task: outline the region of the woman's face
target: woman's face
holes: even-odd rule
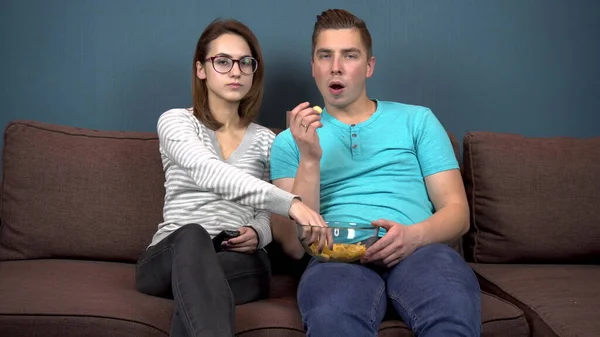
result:
[[[252,56],[250,48],[246,41],[240,36],[235,34],[227,33],[210,42],[206,60],[197,62],[196,69],[198,78],[206,81],[210,99],[218,98],[232,103],[241,101],[250,90],[253,82],[253,74],[257,67],[256,61]]]

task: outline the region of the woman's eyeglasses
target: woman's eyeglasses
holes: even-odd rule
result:
[[[252,74],[257,70],[258,64],[257,60],[252,57],[248,56],[238,59],[234,59],[228,56],[213,56],[205,59],[205,61],[211,60],[214,70],[219,73],[225,74],[231,71],[235,63],[238,63],[238,66],[241,72],[248,75]]]

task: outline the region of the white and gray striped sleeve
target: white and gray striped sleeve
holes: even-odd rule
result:
[[[253,227],[256,231],[258,235],[259,242],[257,248],[260,249],[264,247],[272,241],[271,216],[271,212],[264,210],[256,210],[254,218],[250,221],[249,226]],[[267,152],[265,156],[265,169],[263,177],[263,180],[270,182],[270,150],[272,142],[274,137],[269,139]]]
[[[223,162],[205,146],[199,134],[195,130],[192,120],[183,112],[173,109],[162,114],[159,118],[157,125],[157,131],[161,148],[166,156],[188,174],[199,187],[212,192],[224,199],[233,201],[259,209],[268,210],[287,217],[294,195],[276,187],[270,183],[246,173],[239,169]]]

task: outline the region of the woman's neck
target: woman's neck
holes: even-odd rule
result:
[[[221,99],[215,97],[211,97],[209,101],[209,108],[212,115],[217,121],[223,125],[218,131],[237,130],[241,128],[240,119],[238,112],[239,102],[234,103]]]

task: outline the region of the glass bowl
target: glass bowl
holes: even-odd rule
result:
[[[373,226],[369,224],[362,224],[350,222],[339,222],[332,221],[326,222],[329,227],[320,227],[300,224],[296,222],[297,234],[299,239],[306,252],[317,260],[324,262],[345,262],[349,263],[357,261],[361,258],[369,247],[378,240],[379,227]],[[331,237],[333,244],[333,250],[326,246],[319,252],[318,248],[318,237]]]

